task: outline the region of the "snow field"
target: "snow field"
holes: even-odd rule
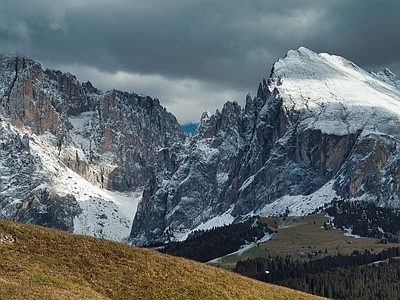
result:
[[[129,236],[133,219],[136,213],[137,207],[142,195],[142,191],[138,191],[129,193],[121,193],[104,190],[89,182],[62,164],[59,158],[55,155],[53,139],[50,133],[38,137],[34,136],[30,143],[32,152],[38,156],[42,161],[46,169],[42,171],[50,174],[51,179],[43,188],[47,187],[61,195],[72,194],[82,209],[82,213],[74,218],[74,233],[88,235],[118,241],[122,241]]]

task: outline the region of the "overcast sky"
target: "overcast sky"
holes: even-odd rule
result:
[[[21,53],[41,62],[44,68],[60,69],[73,74],[82,82],[89,80],[97,87],[104,91],[114,88],[149,95],[160,99],[161,104],[174,114],[181,123],[198,122],[202,112],[207,110],[213,113],[229,100],[234,100],[243,105],[247,93],[255,94],[259,83],[264,77],[268,78],[273,63],[289,50],[304,46],[316,52],[325,52],[342,56],[369,70],[375,71],[387,67],[400,76],[400,1],[395,0],[234,0],[24,0],[0,0],[0,53]]]

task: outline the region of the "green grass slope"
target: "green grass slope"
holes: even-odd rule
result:
[[[99,239],[71,234],[41,227],[0,220],[0,299],[167,299],[320,299],[314,296],[277,286],[267,284],[246,278],[231,272],[183,259],[161,254],[157,252]]]
[[[333,256],[340,254],[345,255],[351,254],[355,249],[362,253],[367,249],[373,253],[378,253],[389,248],[398,247],[398,243],[391,243],[383,244],[379,243],[379,239],[373,238],[356,238],[349,236],[345,236],[342,230],[335,229],[325,230],[323,224],[329,219],[322,214],[314,214],[316,215],[281,218],[270,217],[266,218],[261,218],[261,221],[268,224],[269,228],[273,228],[278,231],[270,240],[253,247],[239,254],[231,254],[209,264],[213,266],[219,266],[225,269],[233,269],[238,261],[260,257],[264,257],[280,255],[281,256],[291,255],[292,258],[302,260],[308,260],[308,253],[319,253],[315,258],[321,258],[328,255]]]

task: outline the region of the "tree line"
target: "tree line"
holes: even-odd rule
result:
[[[338,200],[333,202],[330,206],[325,208],[325,210],[330,216],[334,218],[334,225],[338,228],[344,229],[349,227],[352,231],[352,234],[359,235],[363,237],[370,237],[384,239],[390,242],[398,243],[398,239],[397,234],[400,229],[400,211],[390,208],[376,206],[374,203],[365,201],[350,201]]]
[[[257,217],[253,217],[242,223],[232,224],[207,230],[201,230],[193,232],[185,241],[179,242],[170,242],[164,247],[159,249],[160,252],[182,257],[183,257],[201,262],[206,262],[239,250],[241,246],[259,240],[264,237],[266,233],[272,233],[267,224],[263,224]]]
[[[329,256],[319,259],[305,261],[293,260],[290,255],[283,257],[279,256],[273,257],[249,259],[238,262],[234,271],[245,276],[271,283],[280,285],[325,297],[337,299],[398,299],[400,292],[400,260],[395,258],[400,256],[400,248],[396,247],[382,251],[376,255],[367,250],[363,253],[355,251],[350,255],[345,255]]]

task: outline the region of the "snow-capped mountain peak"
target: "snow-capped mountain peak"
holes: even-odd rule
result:
[[[285,106],[289,109],[294,109],[313,118],[304,120],[301,126],[313,127],[329,134],[336,134],[340,132],[343,134],[354,133],[361,129],[380,130],[377,126],[385,126],[396,121],[386,113],[400,115],[400,90],[382,80],[376,75],[365,71],[353,63],[341,57],[324,53],[317,54],[305,48],[301,48],[296,51],[289,51],[286,57],[275,63],[272,79],[276,82]],[[386,127],[385,131],[391,129]]]
[[[325,203],[337,198],[351,199],[363,198],[397,206],[400,179],[396,172],[399,164],[400,94],[394,83],[398,80],[387,71],[384,75],[367,72],[352,62],[341,57],[324,53],[318,54],[302,46],[297,50],[292,50],[274,64],[269,79],[260,83],[256,98],[247,97],[245,109],[233,109],[228,118],[226,113],[220,112],[202,119],[188,151],[184,150],[175,172],[170,179],[161,176],[163,184],[143,199],[134,221],[131,237],[134,243],[173,239],[185,236],[185,232],[213,223],[238,220],[252,214],[283,214],[287,209],[293,214],[308,214]]]

